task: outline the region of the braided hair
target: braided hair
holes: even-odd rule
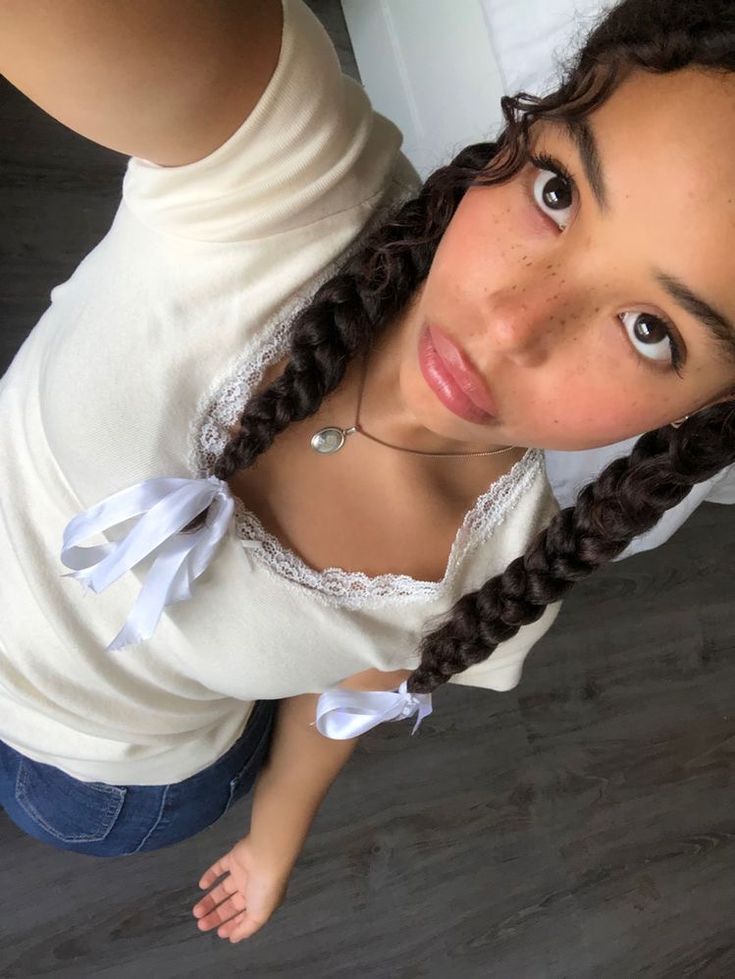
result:
[[[523,92],[500,99],[505,125],[497,141],[468,145],[447,165],[430,174],[417,196],[394,208],[295,316],[286,369],[268,388],[247,400],[239,420],[240,427],[224,448],[212,472],[226,481],[236,470],[251,466],[289,424],[315,415],[325,397],[339,387],[350,360],[372,346],[385,328],[409,303],[427,275],[440,240],[467,188],[505,182],[526,164],[529,126],[539,117],[581,118],[602,104],[633,68],[665,74],[691,65],[726,72],[735,71],[735,0],[622,0],[593,28],[582,48],[563,68],[563,83],[544,98]],[[615,460],[536,536],[525,553],[475,591],[462,595],[444,617],[443,623],[423,636],[419,645],[420,663],[406,682],[409,693],[430,693],[456,673],[487,659],[499,644],[515,635],[523,625],[535,622],[577,582],[621,553],[632,539],[653,527],[667,510],[679,504],[696,484],[709,479],[735,461],[735,407],[722,403],[694,415],[678,429],[668,425],[640,436],[628,457]]]

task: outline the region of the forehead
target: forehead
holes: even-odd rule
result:
[[[641,165],[654,153],[657,161],[667,158],[679,165],[681,176],[696,177],[699,183],[715,184],[732,178],[735,150],[735,74],[690,68],[666,74],[656,74],[640,70],[633,71],[603,104],[588,117],[608,155],[634,151]]]

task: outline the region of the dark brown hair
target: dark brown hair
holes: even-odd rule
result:
[[[225,481],[238,469],[249,467],[289,424],[315,414],[325,397],[339,387],[350,359],[370,348],[387,324],[407,306],[428,272],[439,242],[467,188],[474,185],[488,186],[508,180],[526,164],[529,126],[541,116],[582,117],[603,103],[632,69],[665,73],[691,66],[731,73],[735,68],[735,6],[723,0],[625,0],[609,11],[590,33],[580,52],[564,67],[562,85],[541,99],[524,92],[500,100],[506,123],[496,143],[478,143],[464,148],[451,163],[430,175],[417,196],[393,211],[319,289],[294,319],[287,367],[269,388],[249,399],[242,412],[239,433],[227,443],[212,472]],[[425,635],[420,642],[421,663],[408,679],[409,692],[430,693],[456,673],[487,659],[499,644],[515,635],[523,625],[538,620],[548,604],[558,602],[574,584],[621,553],[632,539],[650,529],[698,483],[709,479],[735,460],[735,409],[726,403],[700,412],[677,429],[668,425],[639,437],[629,457],[615,460],[539,533],[524,553],[474,592],[463,595],[444,616],[444,624]]]

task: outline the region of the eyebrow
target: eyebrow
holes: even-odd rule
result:
[[[727,317],[712,306],[678,279],[658,269],[654,269],[654,273],[657,280],[671,297],[675,301],[687,312],[699,320],[706,327],[710,334],[726,353],[730,360],[735,364],[735,326]]]
[[[564,120],[564,130],[576,145],[589,183],[599,208],[604,214],[610,210],[608,191],[597,141],[594,132],[585,118],[578,119],[571,118]]]
[[[655,278],[668,294],[684,311],[700,321],[731,362],[735,363],[735,326],[727,317],[676,277],[654,267]],[[609,195],[598,145],[594,132],[585,118],[564,119],[563,129],[577,147],[587,180],[600,210],[605,214],[610,211]],[[550,122],[558,121],[550,118]]]

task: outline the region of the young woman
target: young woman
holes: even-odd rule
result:
[[[3,620],[0,626],[2,802],[12,820],[39,840],[93,855],[117,855],[168,846],[211,824],[257,780],[250,833],[207,870],[199,884],[210,891],[193,909],[200,925],[236,942],[253,934],[279,906],[314,813],[363,731],[379,722],[428,713],[431,693],[447,681],[504,690],[518,683],[525,655],[551,625],[570,586],[616,556],[690,491],[735,461],[735,299],[728,262],[735,207],[731,173],[735,144],[735,5],[726,1],[624,0],[597,25],[554,94],[503,99],[507,124],[497,142],[471,145],[421,185],[399,149],[400,134],[340,72],[332,47],[301,0],[283,0],[198,24],[198,4],[167,22],[164,3],[147,3],[125,31],[128,58],[113,86],[99,62],[121,14],[75,2],[74,35],[92,43],[53,47],[68,88],[42,88],[27,61],[6,72],[30,97],[84,134],[131,155],[113,228],[53,299],[1,382],[3,472],[12,473],[2,499]],[[629,457],[615,461],[560,512],[541,465],[543,448],[570,450],[611,444],[644,431]],[[168,29],[188,61],[187,92],[162,82],[161,32]],[[58,576],[61,561],[96,597]],[[81,543],[97,533],[106,543],[85,549]],[[243,71],[243,42],[254,55]]]

